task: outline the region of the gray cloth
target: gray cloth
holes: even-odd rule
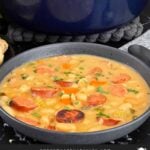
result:
[[[11,43],[12,42],[29,42],[33,41],[38,43],[42,43],[46,42],[47,43],[66,42],[71,42],[69,41],[78,42],[87,42],[96,43],[94,42],[101,43],[106,43],[110,41],[117,42],[118,42],[123,39],[130,41],[131,40],[137,37],[142,34],[143,30],[143,26],[140,22],[140,18],[138,17],[126,25],[120,27],[116,29],[111,30],[106,32],[88,35],[74,36],[68,36],[50,35],[40,33],[36,33],[16,26],[15,27],[10,25],[8,29],[8,31],[7,35]]]

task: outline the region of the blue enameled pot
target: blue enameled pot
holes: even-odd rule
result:
[[[134,18],[140,14],[146,4],[148,0],[0,0],[1,6],[3,12],[7,18],[15,23],[19,24],[26,28],[43,32],[57,34],[75,34],[90,33],[101,32],[121,25],[126,23]]]

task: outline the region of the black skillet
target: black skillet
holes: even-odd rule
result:
[[[59,55],[80,54],[88,54],[92,55],[101,56],[119,61],[132,67],[138,71],[144,78],[148,85],[150,85],[150,70],[147,65],[135,57],[129,54],[114,48],[102,45],[97,44],[83,43],[65,43],[61,44],[53,44],[35,48],[27,51],[13,58],[4,64],[0,69],[0,81],[2,81],[7,74],[12,70],[17,67],[26,62],[29,61],[41,58]],[[94,132],[86,133],[66,133],[62,132],[50,131],[32,126],[26,124],[14,118],[7,113],[0,107],[0,115],[7,123],[20,132],[28,136],[39,140],[47,143],[66,144],[98,144],[110,141],[121,137],[131,132],[136,129],[147,120],[150,115],[150,108],[142,115],[136,119],[128,123],[118,127],[112,129]],[[136,47],[131,47],[129,52],[137,56],[144,54],[142,59],[149,65],[150,55],[150,51],[148,51],[140,47],[133,49]],[[142,49],[142,51],[140,55],[139,54]],[[143,58],[145,55],[146,59]]]

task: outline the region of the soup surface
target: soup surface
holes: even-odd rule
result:
[[[0,86],[0,104],[3,109],[11,115],[23,122],[34,126],[51,130],[70,132],[89,132],[103,130],[122,125],[133,120],[145,112],[149,107],[150,90],[148,86],[141,76],[134,70],[128,66],[115,61],[90,55],[69,55],[67,56],[61,56],[46,58],[27,63],[13,70],[2,82]]]

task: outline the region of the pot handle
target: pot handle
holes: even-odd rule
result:
[[[137,45],[133,45],[128,48],[128,52],[132,55],[138,58],[144,62],[144,63],[150,67],[150,50],[144,47],[145,46]]]

